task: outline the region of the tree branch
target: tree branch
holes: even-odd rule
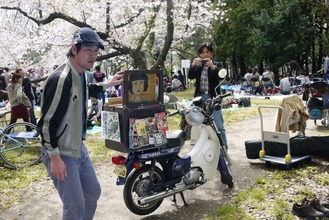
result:
[[[135,18],[136,18],[145,10],[144,8],[140,8],[137,14],[136,15],[131,17],[125,22],[115,26],[116,29],[119,28],[123,27],[133,22]]]
[[[44,19],[39,20],[33,17],[28,15],[29,14],[21,9],[22,8],[17,7],[13,7],[1,6],[1,9],[10,10],[15,10],[19,12],[24,16],[36,23],[38,26],[50,23],[56,19],[61,19],[66,21],[79,27],[87,27],[92,28],[91,26],[83,22],[81,22],[74,18],[64,14],[60,12],[54,12],[49,14],[49,16]]]
[[[161,51],[158,59],[155,64],[150,68],[152,69],[156,69],[160,67],[158,66],[165,66],[163,65],[169,50],[171,46],[171,44],[173,40],[174,29],[173,18],[173,1],[171,0],[166,0],[167,2],[167,8],[166,12],[167,16],[167,36],[166,36],[164,45]]]

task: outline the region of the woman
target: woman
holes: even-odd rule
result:
[[[22,84],[23,79],[19,73],[14,73],[12,77],[11,82],[6,88],[7,94],[8,92],[9,101],[11,105],[11,117],[10,124],[12,124],[16,122],[18,118],[22,118],[25,122],[29,122],[29,116],[28,109],[31,105],[31,103],[28,98],[23,91]]]

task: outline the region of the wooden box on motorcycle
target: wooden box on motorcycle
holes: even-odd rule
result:
[[[150,149],[156,148],[167,143],[166,134],[166,130],[168,130],[163,99],[164,94],[163,89],[162,70],[138,70],[134,71],[125,71],[124,75],[123,92],[123,105],[112,105],[104,106],[104,110],[102,114],[102,127],[105,134],[105,144],[107,148],[121,152],[144,151]]]

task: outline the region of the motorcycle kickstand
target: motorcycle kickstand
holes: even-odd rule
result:
[[[184,206],[188,206],[188,204],[185,199],[185,197],[183,193],[184,192],[180,192],[180,195],[183,201],[184,205]],[[177,204],[176,201],[177,201],[176,198],[176,194],[173,195],[173,200],[172,201],[176,204]]]

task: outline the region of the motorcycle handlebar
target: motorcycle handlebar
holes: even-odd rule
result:
[[[223,94],[225,95],[220,95],[221,100],[222,99],[231,95],[230,91],[229,93]]]
[[[214,103],[220,103],[222,99],[231,95],[231,93],[227,93],[223,95],[219,95],[214,98]]]
[[[169,112],[168,117],[170,117],[181,113],[180,112],[178,109],[176,112],[170,113]]]

